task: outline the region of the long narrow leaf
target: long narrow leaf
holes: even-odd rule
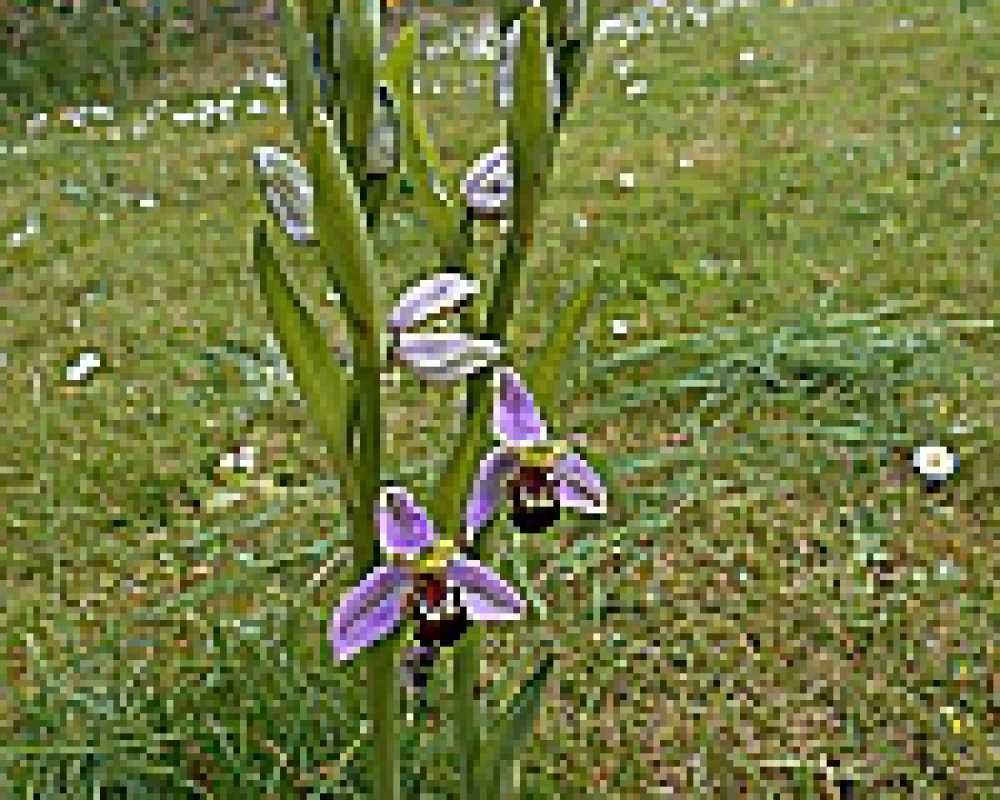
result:
[[[459,211],[453,199],[444,193],[438,182],[442,173],[439,157],[431,141],[426,124],[413,93],[413,77],[418,29],[415,25],[409,25],[401,32],[396,45],[386,61],[382,75],[391,90],[398,110],[403,167],[412,181],[420,213],[426,220],[436,244],[447,263],[451,256],[461,239]]]
[[[512,146],[514,183],[513,223],[494,283],[491,301],[487,314],[487,334],[503,340],[519,286],[522,266],[531,247],[537,210],[544,186],[551,151],[552,131],[547,50],[545,40],[545,10],[541,7],[530,7],[520,18],[519,43],[515,59],[513,105],[508,123],[509,138]]]
[[[295,137],[302,151],[306,150],[315,100],[315,91],[309,46],[309,38],[304,21],[295,0],[282,0],[281,11],[282,43],[287,69],[287,103]]]
[[[549,86],[552,76],[548,74],[548,51],[546,39],[546,14],[542,7],[535,6],[527,9],[520,19],[520,36],[514,70],[514,103],[509,123],[515,185],[514,200],[514,233],[525,248],[530,244],[539,200],[543,192],[551,147],[552,113]]]
[[[363,185],[366,169],[369,134],[373,121],[376,91],[375,74],[379,43],[379,0],[341,0],[340,4],[343,69],[344,81],[342,88],[347,116],[345,147],[353,177],[357,185]]]
[[[540,709],[545,686],[554,664],[554,656],[547,654],[524,683],[493,727],[493,733],[484,744],[477,771],[477,786],[482,787],[501,787],[509,783],[512,766],[532,729]]]
[[[326,442],[335,468],[345,488],[344,496],[353,497],[353,473],[347,462],[344,419],[349,391],[349,377],[333,355],[318,324],[301,301],[279,264],[267,237],[266,223],[261,221],[253,232],[253,259],[271,320],[283,351],[292,368],[296,385],[307,402],[310,412]]]
[[[377,306],[377,286],[372,245],[367,235],[364,216],[356,188],[346,161],[338,146],[332,123],[327,122],[313,126],[310,132],[309,168],[314,182],[315,217],[321,255],[332,279],[343,296],[349,320],[356,331],[377,338],[380,323]]]
[[[567,364],[571,357],[573,347],[578,345],[581,332],[594,303],[599,282],[597,268],[592,268],[581,280],[572,297],[562,308],[551,327],[545,344],[539,352],[531,368],[529,384],[536,402],[548,418],[554,418],[567,373]]]

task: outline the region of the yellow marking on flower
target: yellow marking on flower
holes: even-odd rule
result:
[[[952,730],[954,734],[960,734],[962,731],[962,724],[960,718],[957,717],[952,720]]]
[[[416,571],[420,573],[438,573],[444,571],[450,561],[460,553],[453,539],[441,539],[433,545],[429,553],[417,562]]]
[[[553,468],[557,460],[566,451],[566,445],[558,440],[551,442],[537,442],[522,446],[517,449],[518,460],[525,467]]]

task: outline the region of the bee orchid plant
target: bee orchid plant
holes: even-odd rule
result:
[[[514,25],[503,47],[501,110],[507,114],[507,140],[473,165],[457,192],[450,191],[413,91],[417,28],[406,27],[385,59],[379,56],[379,0],[281,0],[281,18],[293,147],[261,146],[253,151],[252,166],[267,215],[256,224],[252,239],[253,258],[270,319],[340,481],[350,523],[355,581],[336,604],[328,632],[335,664],[363,663],[374,747],[370,766],[375,800],[400,799],[398,640],[407,634],[431,664],[450,647],[460,797],[475,800],[509,785],[508,773],[539,706],[553,658],[545,653],[498,718],[481,721],[476,694],[480,665],[476,624],[520,620],[526,608],[519,589],[490,568],[486,524],[508,509],[510,521],[522,531],[544,532],[566,508],[597,515],[607,510],[607,493],[599,473],[565,443],[550,437],[540,409],[553,407],[572,343],[577,341],[595,294],[595,275],[588,275],[553,320],[548,341],[524,379],[510,367],[498,368],[561,117],[577,83],[595,22],[578,0],[550,0],[516,8],[506,0],[498,15]],[[463,429],[425,508],[406,487],[381,485],[384,442],[380,374],[392,363],[405,366],[423,382],[465,381],[468,401]],[[405,171],[418,209],[440,253],[440,266],[402,292],[389,312],[383,315],[381,275],[371,233],[378,223],[388,176]],[[339,299],[350,337],[349,357],[337,359],[296,283],[294,260],[302,244],[317,251]],[[506,251],[491,275],[471,276],[469,220],[508,217]],[[480,291],[482,282],[489,286],[484,325],[458,311]],[[287,239],[281,263],[274,233]]]

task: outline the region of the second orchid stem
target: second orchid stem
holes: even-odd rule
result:
[[[378,541],[374,511],[378,499],[382,445],[382,431],[379,372],[381,359],[377,331],[355,323],[354,338],[355,367],[354,386],[357,402],[357,443],[354,462],[358,475],[354,525],[354,565],[358,577],[367,574],[376,563]],[[369,652],[366,664],[368,707],[374,738],[374,755],[372,763],[375,800],[400,800],[400,784],[397,724],[399,691],[395,660],[395,643],[390,639],[380,643]]]

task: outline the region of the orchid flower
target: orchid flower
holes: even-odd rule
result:
[[[502,352],[501,346],[490,340],[478,339],[461,332],[417,331],[426,323],[444,313],[453,311],[479,290],[479,282],[457,273],[444,272],[423,280],[406,290],[400,297],[388,320],[388,327],[393,336],[393,349],[397,357],[424,379],[436,381],[452,380],[470,375],[495,360]]]
[[[471,216],[478,218],[497,218],[503,216],[509,208],[514,185],[509,147],[503,143],[479,157],[467,171],[461,185],[461,193],[465,199],[466,206]]]
[[[254,171],[269,211],[276,219],[280,227],[295,242],[301,244],[315,244],[313,187],[310,182],[308,171],[299,161],[279,148],[271,146],[259,146],[253,150],[253,161]]]
[[[521,617],[525,604],[519,593],[493,571],[477,561],[463,558],[453,541],[439,539],[426,512],[404,487],[390,487],[383,490],[376,511],[381,548],[390,558],[389,563],[375,567],[357,586],[347,592],[334,612],[329,628],[329,638],[337,660],[346,661],[365,648],[391,633],[407,617],[415,618],[417,642],[424,647],[451,646],[465,632],[471,621],[513,620]]]
[[[607,510],[607,491],[600,477],[587,461],[564,442],[549,439],[546,425],[531,396],[514,370],[506,368],[497,371],[492,430],[501,442],[482,459],[466,507],[466,537],[470,542],[481,527],[491,519],[507,493],[512,505],[512,522],[523,532],[537,533],[547,529],[557,520],[562,508],[572,508],[587,514],[605,514]]]

